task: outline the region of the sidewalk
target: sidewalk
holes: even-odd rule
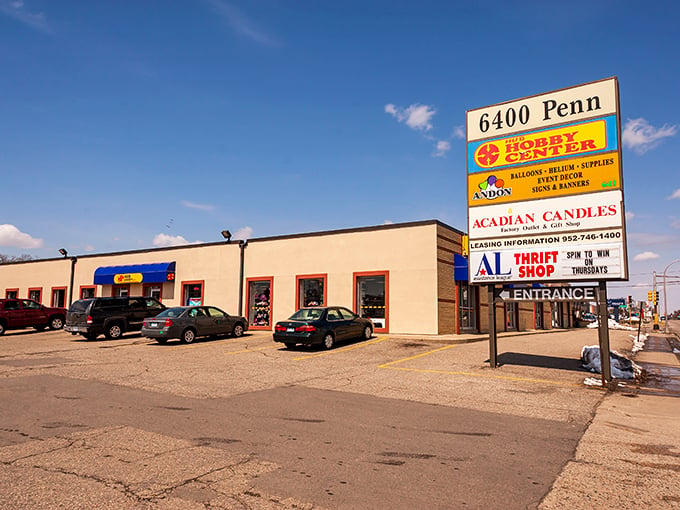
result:
[[[680,361],[673,349],[680,345],[676,336],[649,331],[649,337],[644,349],[632,359],[648,371],[649,379],[640,385],[627,384],[606,395],[580,442],[573,460],[568,463],[538,508],[548,510],[568,508],[572,510],[599,508],[606,509],[637,509],[641,508],[680,509]]]

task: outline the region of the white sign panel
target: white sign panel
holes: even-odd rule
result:
[[[499,104],[473,110],[467,111],[467,142],[570,122],[617,113],[617,86],[616,77],[604,80]]]
[[[472,251],[487,251],[498,249],[533,248],[533,247],[548,248],[576,246],[582,246],[592,244],[598,244],[616,241],[621,241],[624,237],[622,228],[613,228],[615,229],[597,230],[593,230],[585,232],[509,237],[511,238],[496,239],[468,240],[468,249]]]
[[[537,247],[509,250],[490,250],[470,252],[469,256],[470,284],[489,284],[513,282],[544,282],[573,281],[577,280],[586,281],[621,278],[625,276],[624,251],[620,243],[605,243],[601,244],[592,244],[581,247],[577,246],[549,248]]]
[[[608,191],[583,195],[576,198],[572,196],[511,203],[507,203],[470,208],[468,231],[471,240],[531,234],[550,234],[597,229],[620,228],[624,222],[622,209],[623,199],[621,190]]]
[[[498,292],[496,296],[504,301],[596,301],[598,287],[570,286],[560,287],[548,287],[534,288],[530,287],[514,288],[504,288]]]
[[[475,284],[505,282],[526,283],[535,282],[624,280],[628,279],[624,203],[619,136],[618,82],[615,77],[473,110],[467,111],[467,139],[469,266],[469,282]]]

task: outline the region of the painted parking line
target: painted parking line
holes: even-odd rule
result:
[[[326,351],[310,355],[293,358],[294,361],[306,360],[309,359],[341,353],[364,347],[371,345],[376,344],[388,339],[388,337],[378,337],[377,339],[370,341],[366,342],[366,341],[353,345],[344,348],[334,349],[330,351]]]
[[[584,388],[583,384],[550,380],[511,376],[492,374],[487,374],[459,371],[452,371],[429,369],[424,369],[400,367],[392,366],[397,364],[402,363],[420,358],[458,346],[460,343],[439,348],[417,355],[397,360],[380,365],[378,368],[415,372],[465,376],[483,378],[507,380],[511,381],[537,383],[566,386],[577,387]]]
[[[459,344],[454,344],[439,348],[423,353],[413,356],[406,358],[401,359],[380,365],[378,368],[392,368],[391,365],[392,365],[412,360],[420,358],[438,352],[452,348],[457,346]]]

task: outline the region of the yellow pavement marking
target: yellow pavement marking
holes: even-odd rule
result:
[[[474,377],[498,379],[522,382],[542,383],[547,384],[568,386],[577,387],[583,387],[582,384],[573,383],[539,379],[497,375],[476,373],[459,371],[451,371],[427,369],[422,369],[398,367],[394,367],[383,365],[378,368],[384,368],[388,369],[406,371],[426,373],[435,373],[449,375],[457,375]]]
[[[364,342],[343,348],[339,349],[335,349],[319,353],[300,357],[294,358],[292,359],[296,361],[303,360],[325,356],[345,352],[367,346],[375,344],[384,341],[389,337],[379,337],[376,339],[368,342]]]
[[[423,353],[410,357],[401,359],[380,365],[378,368],[390,368],[390,365],[396,364],[426,356],[441,351],[455,347],[459,344],[453,344]]]
[[[449,375],[456,375],[485,378],[508,380],[513,381],[539,383],[579,387],[583,387],[582,384],[549,380],[512,376],[476,373],[473,372],[455,371],[398,367],[391,366],[393,365],[416,359],[423,357],[458,346],[459,344],[454,344],[429,351],[410,357],[397,360],[380,365],[378,368],[425,373],[433,373]]]

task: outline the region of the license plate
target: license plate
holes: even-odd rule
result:
[[[289,332],[293,332],[296,330],[293,328],[287,328],[287,330],[285,331]]]
[[[158,323],[156,322],[151,322],[150,325],[150,327],[154,328],[158,327]]]
[[[80,329],[76,326],[74,326],[69,328],[69,331],[78,332],[79,330]]]

